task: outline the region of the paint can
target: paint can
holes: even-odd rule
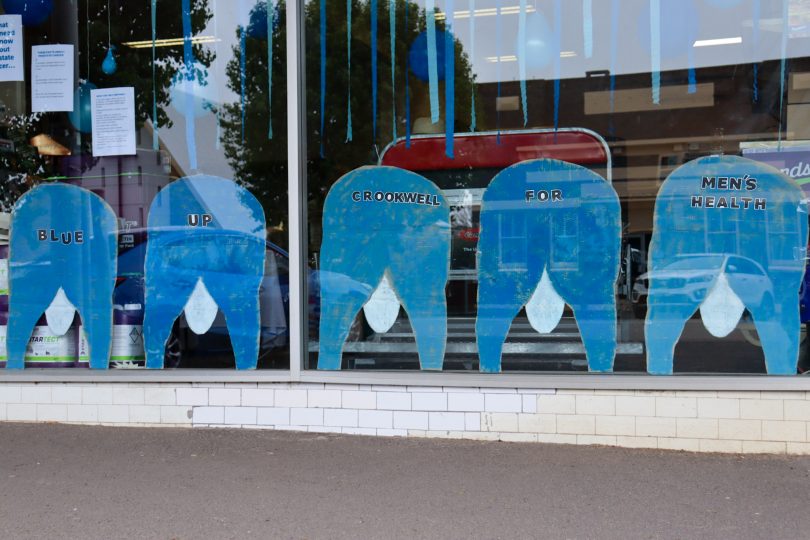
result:
[[[143,322],[143,310],[141,304],[126,304],[122,306],[116,305],[113,311],[113,322],[109,368],[131,369],[145,367],[145,356],[142,332]],[[81,368],[89,368],[90,358],[89,346],[83,326],[79,324],[78,329],[77,356],[75,366]]]
[[[76,359],[77,337],[78,326],[75,318],[73,324],[63,336],[56,336],[48,326],[44,314],[38,321],[32,332],[25,355],[25,367],[42,368],[72,367]]]

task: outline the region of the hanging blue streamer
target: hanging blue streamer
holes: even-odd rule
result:
[[[353,140],[351,99],[351,74],[352,70],[351,57],[352,25],[352,0],[346,0],[346,6],[347,24],[346,28],[347,48],[347,117],[346,142],[349,142]]]
[[[753,28],[752,39],[753,43],[752,48],[754,52],[753,65],[753,102],[755,103],[759,101],[758,74],[759,62],[757,56],[759,49],[759,41],[761,9],[760,0],[752,0],[752,9],[753,7],[752,20]]]
[[[242,26],[240,29],[240,97],[241,119],[241,141],[244,146],[245,139],[246,102],[246,27]]]
[[[372,82],[372,108],[373,114],[372,123],[373,141],[376,145],[377,133],[377,109],[378,103],[377,99],[378,87],[378,61],[377,38],[378,14],[378,4],[377,0],[370,0],[371,36],[371,60]]]
[[[152,46],[151,50],[152,56],[152,86],[153,102],[152,106],[153,150],[157,151],[159,148],[158,121],[157,110],[156,77],[156,8],[157,0],[151,0],[151,26]]]
[[[583,0],[583,33],[585,54],[586,58],[591,58],[593,54],[593,25],[592,4],[592,0]]]
[[[611,31],[610,46],[609,91],[610,111],[611,115],[610,120],[610,133],[614,135],[613,115],[615,103],[615,87],[617,66],[618,36],[619,30],[620,0],[612,0],[611,7]]]
[[[526,12],[527,8],[526,4],[526,0],[520,0],[519,10],[518,33],[518,48],[519,74],[520,84],[521,102],[523,113],[523,125],[526,126],[528,122],[526,67]]]
[[[192,33],[190,0],[182,0],[182,20],[183,38],[184,72],[183,82],[186,93],[184,112],[186,128],[185,132],[188,151],[189,163],[190,170],[197,170],[197,158],[195,132],[194,93],[193,86],[193,82],[196,76],[191,41]]]
[[[426,0],[427,51],[428,61],[429,97],[430,101],[431,123],[438,123],[440,114],[439,108],[438,85],[438,67],[435,19],[435,0]]]
[[[320,19],[319,23],[320,41],[320,145],[319,154],[321,158],[325,157],[325,104],[326,82],[326,0],[320,0]]]
[[[273,63],[273,38],[276,7],[271,0],[267,0],[266,15],[267,26],[268,30],[267,43],[268,82],[268,139],[272,140],[273,136],[272,117],[272,85]]]
[[[446,144],[445,154],[449,158],[454,160],[455,88],[455,50],[454,43],[455,41],[453,33],[454,28],[454,0],[446,0],[445,5],[446,19],[445,44],[445,122]]]
[[[696,73],[694,65],[694,49],[691,45],[688,49],[687,57],[688,67],[688,93],[693,94],[697,92],[696,83]]]
[[[390,39],[391,71],[392,106],[392,141],[397,141],[397,125],[396,102],[396,86],[395,82],[396,54],[395,46],[396,38],[396,2],[393,0],[389,0],[389,17]]]
[[[782,143],[783,113],[783,106],[785,86],[786,67],[787,57],[787,47],[789,28],[789,0],[782,0],[782,26],[781,47],[780,70],[780,88],[778,138],[778,150],[781,151]]]
[[[471,62],[474,66],[475,58],[475,0],[469,0],[469,30],[470,36],[469,40],[470,44],[470,56]],[[470,125],[470,131],[475,133],[476,127],[475,85],[474,80],[471,85],[471,102]]]
[[[554,126],[555,132],[559,127],[560,84],[561,74],[561,61],[560,57],[561,49],[562,19],[562,0],[555,0],[554,7],[554,38],[555,42],[554,53]]]
[[[496,68],[497,90],[497,98],[500,99],[501,95],[501,53],[502,31],[501,9],[500,4],[496,9]],[[496,143],[501,145],[500,115],[500,111],[496,104],[496,131],[497,129]]]
[[[406,131],[406,148],[410,148],[411,144],[411,121],[409,85],[409,76],[410,68],[409,55],[406,55],[405,78],[405,109]],[[408,19],[409,9],[409,2],[404,2],[404,24],[405,30],[409,33]]]
[[[652,98],[653,104],[660,104],[660,81],[661,59],[661,38],[660,31],[661,27],[660,20],[660,0],[650,0],[650,29],[651,51],[651,78]]]

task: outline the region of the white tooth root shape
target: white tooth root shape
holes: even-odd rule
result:
[[[730,287],[725,273],[721,273],[717,278],[715,283],[699,308],[704,327],[714,336],[720,338],[727,336],[735,329],[744,311],[745,307],[743,303]]]
[[[184,310],[186,320],[190,329],[197,335],[201,335],[207,332],[212,325],[216,317],[218,310],[218,306],[216,302],[212,297],[205,286],[201,278],[199,278],[195,287],[185,305]]]
[[[530,324],[538,333],[545,334],[552,332],[559,322],[563,314],[565,306],[565,302],[556,291],[548,276],[546,269],[544,269],[541,279],[537,287],[527,303],[525,307]]]
[[[386,275],[384,275],[379,284],[363,308],[366,320],[371,328],[377,333],[385,333],[392,327],[398,316],[400,308],[400,303]]]
[[[75,317],[76,308],[67,297],[62,287],[60,287],[54,297],[50,305],[45,311],[46,320],[50,331],[57,336],[61,336],[65,334],[70,327]]]

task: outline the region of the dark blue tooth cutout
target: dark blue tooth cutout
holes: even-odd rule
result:
[[[703,308],[715,295],[722,294],[734,301],[720,303],[728,313],[715,309],[714,316],[729,317],[733,329],[741,311],[730,308],[741,301],[751,314],[763,348],[767,371],[771,374],[796,374],[800,331],[799,290],[805,269],[805,255],[808,232],[808,218],[802,190],[790,179],[775,168],[738,156],[709,156],[688,163],[673,171],[659,190],[655,206],[653,236],[649,253],[649,274],[648,307],[645,329],[648,372],[659,374],[672,374],[674,349],[687,321],[700,307],[706,324]]]
[[[96,194],[77,186],[55,183],[40,185],[23,195],[13,209],[10,234],[9,291],[10,314],[7,341],[8,357],[7,368],[23,369],[26,347],[35,324],[50,305],[60,288],[80,314],[90,350],[90,367],[98,369],[108,368],[112,330],[112,295],[117,269],[117,222],[115,214],[106,202]]]
[[[611,184],[594,172],[578,165],[551,159],[541,159],[519,163],[504,170],[494,177],[483,196],[478,249],[478,310],[476,330],[481,372],[500,372],[503,344],[513,320],[520,310],[532,300],[535,290],[548,293],[536,299],[540,306],[560,297],[573,308],[591,371],[611,371],[616,349],[616,307],[614,288],[619,269],[621,234],[621,215],[619,199]],[[557,300],[560,309],[551,327],[557,324],[564,305]],[[545,271],[548,281],[540,283]]]
[[[321,306],[318,369],[340,370],[343,346],[356,315],[369,299],[386,273],[399,300],[406,311],[416,339],[421,368],[425,370],[440,370],[443,365],[447,331],[445,289],[448,277],[450,260],[450,221],[448,204],[437,186],[418,174],[393,167],[361,167],[343,176],[332,186],[324,205],[320,282]]]
[[[259,292],[264,270],[266,238],[265,215],[261,205],[250,192],[230,180],[212,176],[200,175],[181,179],[171,183],[158,193],[151,206],[148,218],[148,239],[145,264],[145,298],[144,339],[147,368],[163,368],[164,350],[174,321],[184,310],[188,301],[201,282],[225,317],[236,362],[236,369],[254,369],[257,364],[260,340]]]

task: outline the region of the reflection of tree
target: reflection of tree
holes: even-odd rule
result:
[[[151,41],[151,3],[147,1],[127,2],[120,0],[78,0],[78,42],[74,44],[78,52],[78,70],[81,79],[90,81],[100,88],[113,87],[134,87],[137,125],[152,118],[153,112],[152,46],[137,48],[121,45],[126,42]],[[41,156],[28,140],[35,134],[46,132],[65,145],[70,146],[71,132],[62,127],[66,117],[60,113],[44,116],[36,114],[7,117],[2,128],[3,137],[14,143],[14,151],[0,149],[0,210],[7,210],[27,190],[55,172],[52,158]],[[183,63],[183,45],[156,47],[155,52],[155,69],[154,86],[159,126],[170,126],[171,122],[164,109],[169,103],[171,82]],[[157,4],[156,34],[158,39],[183,38],[181,0],[160,0]],[[212,15],[207,0],[191,0],[191,23],[193,36],[202,33]],[[40,28],[28,29],[25,36],[26,46],[64,41],[71,32],[67,26],[58,31],[55,39]],[[100,67],[108,51],[108,31],[111,44],[115,46],[116,72],[109,76]],[[193,45],[194,57],[200,65],[209,67],[214,54],[200,45]],[[82,137],[78,151],[85,155],[90,155],[90,137]],[[87,167],[93,166],[94,160],[88,159],[82,163]],[[90,38],[88,51],[88,28]],[[108,7],[110,24],[108,28]]]
[[[87,73],[87,23],[84,19],[85,1],[79,1],[79,72],[82,78],[88,79],[100,88],[130,86],[135,88],[136,110],[136,119],[139,124],[152,117],[153,87],[151,46],[136,48],[121,45],[126,42],[151,41],[151,2],[145,1],[132,2],[119,0],[84,0],[89,2],[90,24],[89,77]],[[169,92],[173,78],[183,63],[183,44],[155,47],[155,84],[158,120],[160,126],[171,126],[170,120],[164,109],[170,102]],[[159,0],[157,4],[156,31],[157,39],[179,39],[183,37],[181,0]],[[201,35],[212,15],[207,0],[191,0],[191,19],[192,35]],[[109,30],[112,45],[116,46],[115,54],[117,69],[113,75],[106,75],[100,67],[107,53],[108,25],[108,5],[111,9]],[[193,45],[194,58],[202,65],[208,67],[213,59],[213,53],[201,45]]]
[[[377,162],[377,155],[392,138],[392,120],[388,0],[378,0],[378,94],[377,139],[373,139],[370,32],[370,11],[368,2],[352,0],[352,65],[351,80],[353,141],[345,143],[347,118],[346,3],[327,1],[327,77],[326,83],[325,158],[319,156],[320,145],[319,88],[320,72],[319,3],[311,0],[305,8],[306,39],[306,91],[308,147],[307,174],[312,221],[317,221],[328,189],[342,175],[359,166]],[[241,109],[239,103],[225,105],[223,112],[223,137],[226,155],[238,181],[247,186],[263,203],[270,223],[277,223],[280,216],[286,216],[287,190],[286,165],[286,83],[284,1],[279,4],[279,24],[273,29],[273,140],[267,140],[267,41],[248,37],[246,47],[245,135],[243,144],[241,129]],[[406,0],[396,0],[396,81],[397,129],[399,136],[405,135],[405,68],[409,47],[418,33],[425,29],[425,13],[414,3],[408,3],[408,27],[404,27]],[[470,63],[460,41],[456,40],[455,83],[456,131],[466,131],[470,108],[473,79]],[[409,79],[412,108],[428,102],[428,86],[411,74]],[[240,94],[239,49],[237,45],[227,70],[229,86],[235,93]],[[443,29],[443,21],[437,21],[437,30]],[[441,90],[442,114],[445,109]]]

